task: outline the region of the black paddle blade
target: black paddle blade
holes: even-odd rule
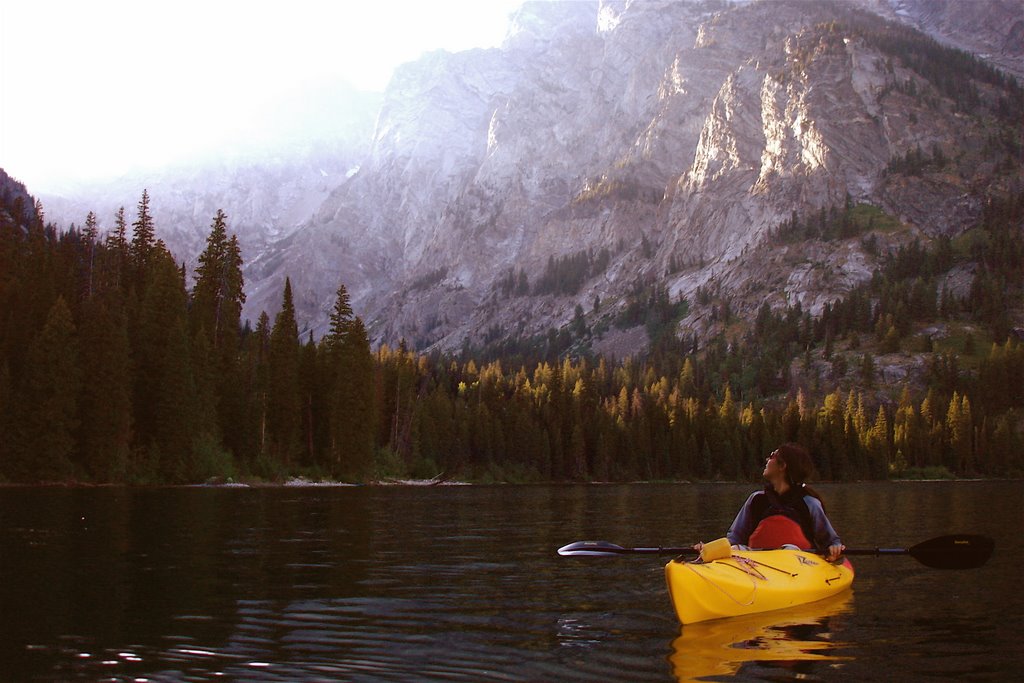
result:
[[[606,557],[626,555],[696,555],[699,553],[691,547],[624,547],[605,541],[577,541],[564,546],[558,549],[558,554],[564,556],[597,556]]]
[[[994,540],[986,536],[970,534],[956,534],[934,538],[909,548],[909,554],[926,566],[939,569],[968,569],[980,567],[985,564],[994,551]]]
[[[558,549],[558,554],[564,556],[617,556],[629,552],[629,549],[604,541],[577,541],[564,546]]]

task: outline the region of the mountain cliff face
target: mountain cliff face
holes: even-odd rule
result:
[[[241,172],[225,175],[216,192],[181,193],[179,183],[149,188],[156,211],[163,201],[178,207],[157,224],[187,226],[187,235],[160,235],[179,253],[197,255],[217,205],[250,229],[242,232],[250,319],[278,309],[285,276],[291,277],[301,326],[322,333],[339,283],[345,283],[374,340],[443,350],[543,334],[575,325],[577,342],[621,357],[646,343],[623,311],[651,287],[692,304],[676,331],[700,337],[723,328],[722,303],[739,313],[798,301],[813,312],[868,277],[888,245],[963,231],[979,216],[985,193],[1020,181],[1019,121],[1010,116],[1015,91],[983,69],[947,64],[937,76],[933,68],[952,54],[894,22],[914,25],[950,43],[982,54],[1011,73],[1024,73],[1020,0],[962,3],[937,0],[850,0],[843,2],[676,0],[602,0],[598,2],[527,2],[514,19],[501,49],[430,53],[394,73],[365,149],[355,146],[250,178]],[[772,237],[783,222],[862,203],[899,220],[851,239],[781,241]],[[919,150],[933,162],[906,172],[892,164]]]
[[[999,123],[971,112],[890,43],[892,28],[849,3],[755,2],[740,4],[646,0],[634,2],[526,3],[501,50],[432,54],[399,70],[386,93],[369,159],[324,202],[309,225],[252,265],[262,278],[293,279],[301,312],[315,328],[322,328],[337,282],[344,282],[377,341],[407,340],[419,348],[451,348],[514,336],[531,336],[567,326],[583,308],[588,325],[607,328],[639,285],[655,283],[692,302],[700,291],[723,292],[738,311],[799,300],[813,311],[870,275],[875,261],[856,241],[777,247],[767,236],[784,221],[848,202],[870,204],[902,220],[901,228],[876,235],[885,244],[961,230],[979,216],[979,188],[1002,182],[985,139]],[[957,159],[940,173],[910,176],[886,172],[892,159],[918,148]],[[575,258],[594,264],[574,286],[542,290],[537,285],[559,263]],[[709,311],[694,307],[680,328],[706,333],[714,326]],[[972,83],[984,104],[999,99],[998,86]],[[275,301],[255,297],[250,307],[272,309]]]
[[[1017,0],[989,0],[985,2],[964,2],[956,0],[867,0],[868,6],[882,15],[907,23],[942,41],[978,55],[1017,77],[1024,78],[1024,8]]]

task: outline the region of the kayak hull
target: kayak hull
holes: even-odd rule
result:
[[[832,564],[816,553],[797,550],[734,551],[729,557],[708,562],[673,560],[665,566],[667,586],[679,621],[685,624],[783,609],[825,599],[847,590],[852,584],[855,572],[847,559]]]

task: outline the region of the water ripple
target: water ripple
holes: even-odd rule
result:
[[[462,487],[442,491],[362,488],[305,490],[211,489],[118,491],[0,490],[0,679],[23,680],[216,681],[586,681],[687,680],[728,662],[728,674],[745,680],[885,678],[898,656],[907,677],[936,677],[943,671],[983,679],[1008,678],[1019,671],[1019,642],[1024,616],[1017,590],[1022,548],[1001,546],[989,567],[956,575],[917,568],[909,558],[860,560],[853,606],[795,623],[762,622],[751,632],[736,632],[743,620],[724,620],[721,627],[679,629],[668,602],[660,560],[645,558],[575,561],[555,556],[554,549],[574,539],[605,538],[643,546],[648,538],[677,545],[728,523],[748,487],[654,486],[590,487]],[[844,535],[885,545],[924,539],[960,526],[991,535],[1013,520],[1006,533],[1020,537],[1021,487],[990,482],[973,495],[937,487],[851,486],[828,490],[831,513],[843,521]],[[956,516],[952,521],[914,514],[918,506]],[[878,530],[879,514],[905,525],[898,530]],[[79,521],[88,517],[92,531],[83,537]]]

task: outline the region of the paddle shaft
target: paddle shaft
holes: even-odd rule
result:
[[[848,548],[844,550],[844,555],[859,556],[871,556],[894,555],[906,555],[911,554],[909,549],[901,548]]]
[[[660,555],[698,554],[698,551],[691,547],[639,547],[635,548],[629,548],[623,549],[628,552],[640,554],[662,554]]]
[[[980,567],[989,559],[994,549],[994,541],[988,537],[970,534],[954,534],[930,539],[908,549],[900,548],[847,548],[843,553],[854,556],[877,556],[910,555],[926,566],[941,569],[964,569]],[[624,547],[602,541],[585,541],[568,544],[557,551],[561,556],[613,556],[629,554],[656,555],[696,555],[700,553],[692,547]]]

